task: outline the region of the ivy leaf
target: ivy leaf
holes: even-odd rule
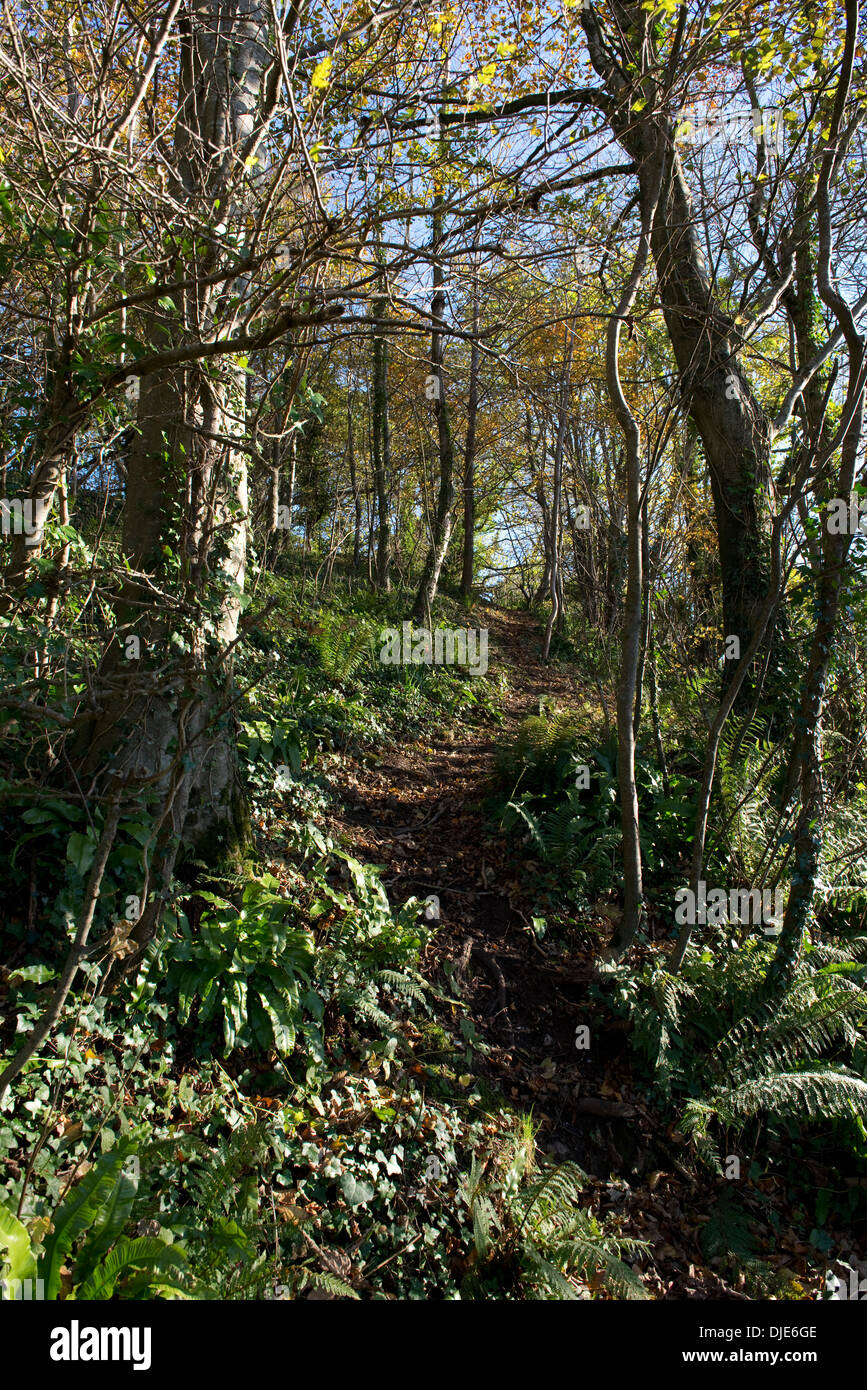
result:
[[[341,1188],[348,1203],[353,1208],[367,1203],[374,1197],[375,1189],[367,1183],[359,1182],[350,1172],[345,1172],[341,1179]]]

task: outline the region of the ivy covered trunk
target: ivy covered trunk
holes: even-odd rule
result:
[[[102,713],[89,730],[84,765],[99,777],[121,780],[151,796],[158,815],[158,839],[143,900],[152,895],[132,936],[143,946],[155,930],[161,887],[168,884],[180,853],[213,862],[215,856],[237,855],[249,838],[249,818],[236,755],[232,661],[244,596],[248,516],[246,457],[241,445],[245,426],[246,360],[218,355],[156,372],[142,380],[135,436],[128,459],[122,544],[127,570],[117,604],[118,634],[102,665]],[[202,235],[174,241],[173,280],[192,285],[146,319],[149,343],[164,355],[229,334],[236,325],[244,287],[230,281],[209,286],[188,256],[201,253],[216,268],[223,253],[207,222],[217,206],[222,221],[242,229],[245,217],[237,201],[244,142],[252,130],[265,61],[263,13],[247,0],[225,4],[211,0],[192,7],[183,21],[175,163],[182,173],[176,196],[183,199]]]
[[[808,661],[795,720],[795,733],[786,791],[786,801],[797,789],[800,804],[793,833],[791,884],[779,945],[768,980],[772,987],[782,986],[792,975],[797,964],[812,905],[821,859],[826,811],[822,774],[822,734],[825,697],[847,577],[852,535],[830,533],[826,509],[833,496],[848,497],[861,453],[864,421],[864,395],[861,377],[867,346],[853,331],[850,338],[854,367],[850,368],[850,388],[844,407],[844,415],[854,397],[854,408],[844,437],[840,471],[835,480],[824,480],[823,521],[820,547],[813,561],[819,571],[815,578],[815,620]]]
[[[247,480],[244,454],[229,442],[209,442],[239,427],[243,409],[244,375],[240,369],[209,379],[198,366],[154,382],[141,395],[139,432],[129,458],[122,548],[130,570],[117,604],[118,636],[106,656],[101,674],[106,693],[100,718],[92,729],[86,756],[87,767],[151,789],[157,804],[166,808],[176,841],[198,855],[237,850],[247,837],[247,821],[235,750],[231,651],[237,637],[244,587],[247,532]],[[179,405],[185,402],[189,422],[178,425]]]

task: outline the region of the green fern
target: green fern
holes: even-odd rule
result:
[[[700,1236],[700,1244],[706,1259],[722,1258],[742,1266],[754,1258],[756,1243],[751,1230],[749,1216],[733,1190],[727,1187],[712,1209]]]
[[[671,975],[662,964],[655,962],[644,968],[642,979],[643,989],[633,1009],[634,1033],[633,1042],[637,1051],[644,1056],[653,1069],[655,1081],[665,1095],[670,1093],[679,1074],[679,1053],[675,1045],[681,1030],[682,1004],[695,998],[694,988],[685,977]]]
[[[500,1153],[483,1162],[476,1156],[463,1190],[473,1224],[478,1269],[466,1285],[465,1296],[485,1296],[486,1280],[504,1281],[523,1299],[572,1300],[587,1296],[587,1288],[597,1284],[617,1298],[635,1299],[648,1297],[640,1279],[621,1257],[626,1254],[633,1256],[647,1247],[645,1243],[623,1239],[601,1224],[581,1204],[587,1175],[575,1164],[567,1163],[544,1170],[535,1180],[528,1180],[533,1158],[532,1131],[525,1127]]]
[[[723,1122],[732,1124],[762,1112],[770,1111],[780,1115],[791,1115],[806,1121],[811,1121],[848,1116],[854,1114],[867,1119],[867,1081],[838,1067],[819,1068],[814,1064],[810,1071],[772,1073],[747,1081],[736,1087],[720,1089],[709,1098],[708,1105]]]
[[[300,1292],[313,1288],[319,1289],[335,1297],[343,1297],[358,1300],[360,1295],[348,1284],[332,1273],[305,1268],[300,1285]]]
[[[719,1041],[708,1056],[707,1073],[709,1077],[725,1076],[735,1080],[769,1069],[781,1070],[794,1065],[802,1058],[831,1050],[837,1040],[853,1045],[857,1036],[855,1024],[867,1017],[867,1001],[859,982],[850,981],[833,966],[795,979],[783,994],[770,1000],[762,1000],[749,1012],[739,1019]]]
[[[583,717],[574,712],[557,710],[547,706],[539,715],[528,716],[520,725],[512,745],[498,754],[497,762],[498,772],[503,782],[514,787],[519,784],[532,785],[544,784],[550,777],[560,759],[566,755],[574,755],[581,738],[585,731]]]
[[[369,625],[355,620],[348,622],[338,613],[328,612],[320,617],[314,640],[321,668],[328,680],[339,686],[348,682],[360,669],[364,663],[372,661],[373,631]]]
[[[731,725],[721,736],[718,757],[718,790],[712,822],[713,833],[720,846],[720,851],[743,883],[774,882],[784,849],[778,843],[769,858],[769,833],[776,825],[772,783],[784,751],[782,747],[769,753],[764,744],[766,732],[759,717],[755,717],[748,726]]]

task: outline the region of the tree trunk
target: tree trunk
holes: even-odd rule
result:
[[[700,243],[690,193],[675,145],[673,121],[665,114],[665,94],[647,95],[650,73],[625,78],[623,67],[613,61],[591,9],[583,9],[582,16],[593,65],[605,82],[611,101],[607,114],[613,133],[636,162],[641,208],[645,214],[656,196],[652,171],[672,151],[671,175],[652,230],[651,247],[668,334],[676,361],[683,395],[702,442],[712,489],[721,572],[724,636],[739,636],[741,651],[747,648],[767,590],[770,575],[769,426],[740,365],[736,327],[717,302]],[[647,54],[651,46],[639,26],[650,27],[649,14],[616,4],[633,52]],[[748,702],[753,685],[746,679],[741,686],[741,702]],[[730,680],[736,661],[724,664],[723,687]],[[643,99],[642,111],[636,111],[632,103],[639,92]]]
[[[467,599],[471,596],[474,576],[474,552],[476,512],[475,479],[476,430],[478,409],[479,367],[480,356],[478,341],[479,319],[479,273],[476,265],[473,278],[472,327],[467,427],[464,460],[463,517],[463,551],[460,590],[462,596]]]
[[[771,988],[791,977],[798,959],[812,902],[821,856],[825,810],[822,785],[821,748],[823,704],[853,537],[845,532],[832,534],[826,520],[821,537],[821,569],[817,583],[816,621],[797,719],[792,768],[800,786],[800,804],[793,845],[794,868],[780,941],[769,978]],[[833,245],[829,190],[841,162],[841,130],[853,72],[860,10],[854,0],[846,0],[847,33],[835,101],[817,187],[816,200],[819,241],[816,281],[822,301],[833,313],[845,339],[848,352],[848,381],[837,438],[826,443],[822,427],[825,405],[816,393],[805,403],[808,422],[813,438],[802,452],[801,470],[808,469],[812,457],[829,458],[837,445],[842,453],[833,496],[848,499],[863,452],[867,336],[859,332],[850,307],[839,291],[831,272]],[[808,261],[799,267],[800,336],[804,352],[813,347],[811,303],[812,267]],[[833,495],[827,476],[821,479],[823,503]]]
[[[455,470],[454,445],[443,372],[444,342],[443,328],[445,307],[444,274],[439,252],[442,236],[442,208],[437,205],[433,218],[433,294],[431,312],[433,326],[430,365],[436,392],[433,403],[437,426],[439,461],[439,487],[432,525],[431,539],[413,609],[413,617],[418,622],[427,622],[437,592],[441,570],[450,542],[452,527],[452,511],[455,495],[454,474]]]
[[[641,234],[631,273],[616,310],[610,317],[607,336],[606,383],[614,412],[624,436],[627,503],[627,581],[622,620],[621,661],[617,692],[618,775],[623,843],[624,911],[610,947],[616,956],[630,948],[643,918],[643,883],[637,787],[635,776],[635,733],[634,716],[638,683],[642,625],[643,573],[641,459],[641,436],[639,424],[624,394],[620,376],[620,328],[633,307],[649,254],[653,223],[665,177],[665,162],[660,160],[652,171],[656,194],[643,211]]]
[[[388,505],[388,492],[391,474],[389,409],[388,396],[388,343],[378,328],[374,331],[373,346],[374,385],[373,390],[372,451],[377,514],[376,582],[379,589],[387,592],[390,587],[390,535]],[[377,298],[374,309],[375,315],[384,317],[388,307],[386,298]]]
[[[217,369],[195,365],[156,372],[142,381],[138,411],[139,429],[129,457],[122,544],[130,570],[117,604],[119,638],[111,646],[102,667],[103,713],[88,731],[84,760],[88,770],[150,787],[161,807],[160,854],[150,867],[158,881],[170,876],[180,848],[200,858],[239,851],[249,838],[249,819],[239,773],[232,715],[231,653],[237,636],[245,578],[248,508],[245,452],[237,445],[245,425],[246,374],[241,363],[229,362]],[[210,1],[193,7],[182,25],[176,158],[181,180],[178,192],[196,213],[220,198],[224,218],[241,217],[227,192],[237,177],[237,151],[251,130],[266,57],[264,13],[254,0]],[[208,290],[195,283],[182,300],[181,323],[203,339],[218,331],[222,305]],[[151,339],[159,349],[172,346],[176,320],[153,319]],[[142,948],[155,928],[156,913],[148,906],[132,935]]]
[[[543,660],[548,661],[553,632],[561,611],[560,599],[561,581],[559,564],[560,516],[562,489],[563,455],[569,412],[569,396],[574,339],[574,325],[570,323],[567,329],[567,341],[561,380],[557,434],[555,442],[554,471],[550,521],[550,559],[549,594],[551,606],[544,639]]]
[[[353,401],[351,394],[347,410],[348,452],[350,479],[354,510],[354,517],[352,567],[353,573],[358,573],[360,566],[361,534],[362,524],[362,506],[360,490],[357,475],[354,440]]]

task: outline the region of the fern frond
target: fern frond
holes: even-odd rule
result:
[[[749,1223],[749,1216],[731,1189],[727,1188],[712,1210],[700,1236],[700,1244],[705,1257],[709,1260],[720,1256],[731,1258],[740,1263],[750,1259],[755,1253],[755,1241]]]
[[[549,1247],[550,1258],[555,1264],[575,1269],[585,1275],[595,1273],[601,1274],[606,1286],[619,1297],[628,1300],[644,1300],[650,1296],[638,1276],[616,1253],[624,1247],[613,1237],[582,1228],[575,1222],[572,1229]],[[630,1249],[647,1248],[646,1243],[630,1242]]]
[[[736,1087],[718,1091],[709,1098],[708,1105],[724,1123],[734,1123],[764,1111],[794,1116],[806,1121],[844,1117],[856,1114],[867,1119],[867,1081],[836,1067],[820,1068],[813,1064],[812,1071],[776,1072],[747,1081]]]
[[[360,1295],[349,1285],[332,1273],[309,1269],[303,1270],[303,1281],[300,1286],[301,1291],[311,1288],[317,1288],[336,1297],[343,1297],[358,1300]]]
[[[515,1206],[521,1217],[521,1225],[527,1223],[534,1209],[538,1207],[543,1220],[552,1205],[563,1206],[577,1202],[587,1182],[587,1175],[576,1165],[568,1162],[560,1164],[520,1191],[515,1198]]]
[[[529,1286],[532,1298],[541,1299],[550,1294],[552,1300],[563,1301],[574,1301],[580,1299],[580,1293],[565,1275],[550,1260],[533,1250],[529,1250],[524,1253],[523,1262],[525,1281]]]

